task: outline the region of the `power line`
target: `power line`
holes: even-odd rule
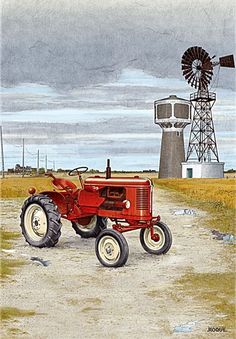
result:
[[[24,169],[25,165],[25,150],[24,141],[24,137],[22,140],[22,147],[23,145],[22,154],[22,177],[24,177],[25,167]]]
[[[39,175],[39,165],[40,161],[39,154],[39,149],[37,152],[37,175]]]
[[[45,174],[47,171],[47,155],[45,155]]]
[[[4,178],[4,156],[3,143],[2,128],[2,126],[0,126],[1,127],[0,130],[1,146],[1,151],[2,165],[2,178]]]
[[[31,152],[26,148],[25,147],[26,152],[31,155],[33,156],[37,156],[37,153],[33,153]]]

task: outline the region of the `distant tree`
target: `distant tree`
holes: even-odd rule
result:
[[[43,168],[39,168],[39,174],[45,174],[45,169]]]
[[[93,169],[91,169],[87,172],[94,174],[95,173],[99,173],[99,170]]]
[[[236,171],[236,170],[232,169],[227,170],[225,173],[235,173]]]

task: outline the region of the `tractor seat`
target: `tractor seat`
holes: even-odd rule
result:
[[[69,191],[77,189],[77,186],[72,182],[68,180],[60,178],[54,178],[52,182],[55,187],[60,190],[64,190]]]

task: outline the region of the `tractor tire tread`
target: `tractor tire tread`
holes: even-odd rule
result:
[[[103,229],[106,229],[107,225],[107,218],[105,218],[97,216],[97,221],[96,225],[94,229],[88,232],[89,231],[84,231],[79,228],[75,222],[72,222],[72,228],[75,230],[76,234],[80,235],[83,238],[90,238],[94,237],[95,238],[100,234]]]
[[[25,237],[26,242],[33,246],[41,248],[46,247],[52,247],[56,245],[58,241],[61,234],[61,229],[62,225],[60,219],[61,215],[58,211],[57,207],[50,198],[45,195],[40,194],[32,196],[25,200],[24,205],[23,203],[22,210],[20,216],[20,220],[21,220],[20,224],[23,236]],[[24,215],[26,210],[29,205],[34,203],[39,204],[39,206],[43,208],[47,216],[48,224],[48,228],[46,236],[41,240],[43,241],[35,242],[30,240],[27,235],[24,224]]]

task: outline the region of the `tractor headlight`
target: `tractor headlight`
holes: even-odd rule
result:
[[[131,204],[129,200],[124,200],[123,203],[125,208],[128,209],[130,208]]]

